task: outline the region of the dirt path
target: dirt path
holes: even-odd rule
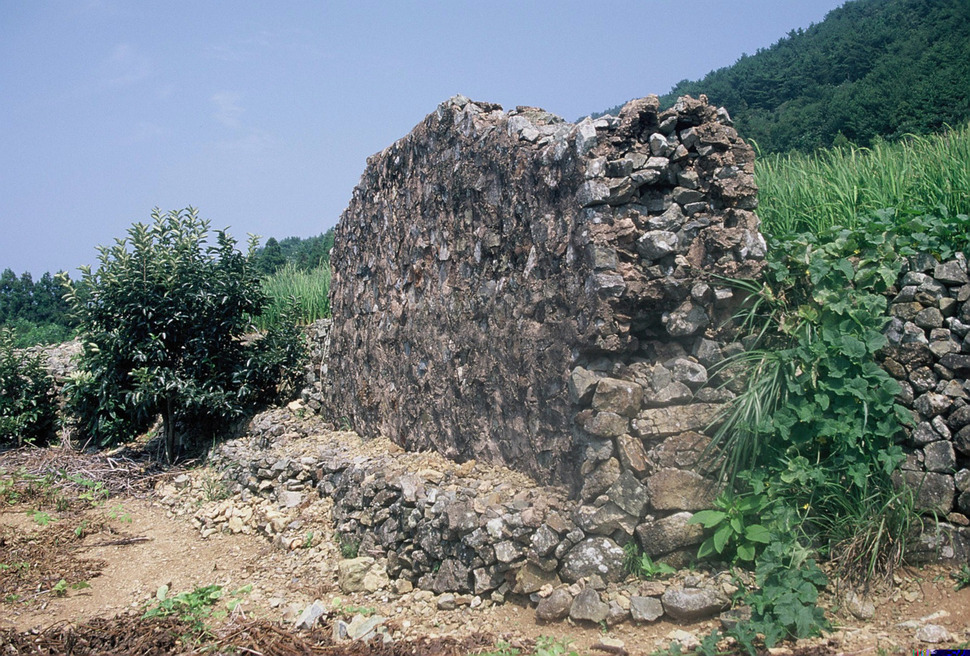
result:
[[[55,653],[59,651],[2,651],[4,639],[14,648],[13,633],[124,616],[119,622],[131,636],[144,638],[146,629],[137,620],[157,601],[160,588],[172,595],[218,585],[224,596],[209,608],[205,621],[215,634],[249,635],[250,645],[259,641],[239,627],[259,626],[264,635],[290,636],[318,646],[329,640],[336,621],[381,616],[394,645],[425,638],[428,653],[444,653],[453,647],[468,652],[502,641],[527,648],[538,639],[561,645],[568,641],[579,653],[650,653],[663,646],[680,630],[702,636],[717,625],[712,621],[679,627],[666,622],[640,625],[624,624],[609,628],[537,622],[532,609],[516,603],[461,605],[453,610],[439,610],[431,593],[396,594],[393,587],[373,594],[342,594],[335,583],[339,548],[333,541],[324,499],[302,508],[300,533],[311,537],[308,543],[293,549],[256,534],[217,532],[203,538],[191,517],[216,508],[223,500],[216,489],[211,498],[183,496],[178,504],[147,486],[137,489],[106,483],[99,488],[89,478],[84,485],[60,487],[38,481],[24,486],[23,462],[12,466],[0,455],[0,493],[6,492],[0,512],[0,626],[0,653]],[[866,623],[846,615],[831,618],[839,628],[831,637],[799,642],[794,653],[876,653],[932,646],[915,640],[917,627],[930,623],[945,627],[954,638],[944,646],[956,646],[970,639],[970,588],[955,592],[950,567],[933,567],[901,573],[896,589],[877,599],[875,617]],[[159,490],[170,489],[177,476],[186,489],[206,490],[214,472],[198,468],[183,472],[170,472],[153,480]],[[317,599],[327,611],[316,632],[294,632],[294,622]],[[180,644],[168,653],[190,650],[192,645]],[[314,653],[293,648],[280,654]],[[93,458],[66,453],[64,458]],[[22,493],[10,498],[19,485]]]

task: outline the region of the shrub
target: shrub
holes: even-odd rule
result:
[[[99,269],[82,268],[82,278],[76,283],[66,282],[69,298],[78,317],[84,345],[79,371],[68,387],[69,402],[82,430],[103,446],[127,439],[146,429],[157,416],[162,416],[166,457],[173,460],[177,442],[184,444],[224,433],[231,424],[260,405],[284,398],[300,377],[305,345],[294,326],[281,322],[264,335],[253,334],[252,321],[261,314],[266,301],[252,260],[235,249],[236,242],[224,231],[217,231],[215,243],[209,243],[209,221],[200,219],[194,208],[162,214],[155,208],[150,225],[137,223],[112,247],[99,247]]]
[[[0,444],[46,443],[53,435],[56,422],[56,397],[52,380],[42,364],[40,356],[32,356],[16,350],[14,332],[7,328],[0,328]]]

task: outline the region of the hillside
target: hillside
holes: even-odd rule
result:
[[[854,0],[830,12],[823,22],[790,33],[770,47],[745,56],[732,65],[712,72],[699,81],[682,81],[660,100],[667,107],[679,96],[706,94],[712,103],[727,107],[741,136],[757,142],[762,152],[810,151],[818,147],[849,142],[869,146],[876,137],[893,139],[909,133],[926,134],[970,120],[970,4],[963,0]]]

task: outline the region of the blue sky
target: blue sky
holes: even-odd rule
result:
[[[113,243],[134,221],[148,221],[153,206],[165,210],[193,206],[218,229],[226,227],[242,243],[250,232],[266,237],[315,236],[336,224],[369,157],[404,135],[442,101],[457,93],[510,107],[537,105],[571,120],[649,93],[663,94],[682,78],[695,79],[771,44],[791,30],[820,21],[843,0],[643,0],[639,2],[517,1],[374,2],[274,1],[0,0],[0,267],[39,274],[96,262],[96,245]]]

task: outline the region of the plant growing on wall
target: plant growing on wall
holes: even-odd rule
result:
[[[215,436],[257,405],[277,400],[295,389],[306,347],[292,322],[278,322],[264,335],[253,334],[252,322],[266,304],[252,259],[236,250],[236,242],[224,231],[216,231],[214,243],[209,241],[209,222],[200,218],[194,208],[162,214],[155,208],[151,224],[135,223],[113,247],[99,247],[99,269],[82,268],[82,278],[74,285],[67,280],[68,296],[80,321],[84,347],[80,369],[68,388],[69,402],[83,432],[104,446],[134,436],[161,415],[167,459],[175,458],[177,443]]]

